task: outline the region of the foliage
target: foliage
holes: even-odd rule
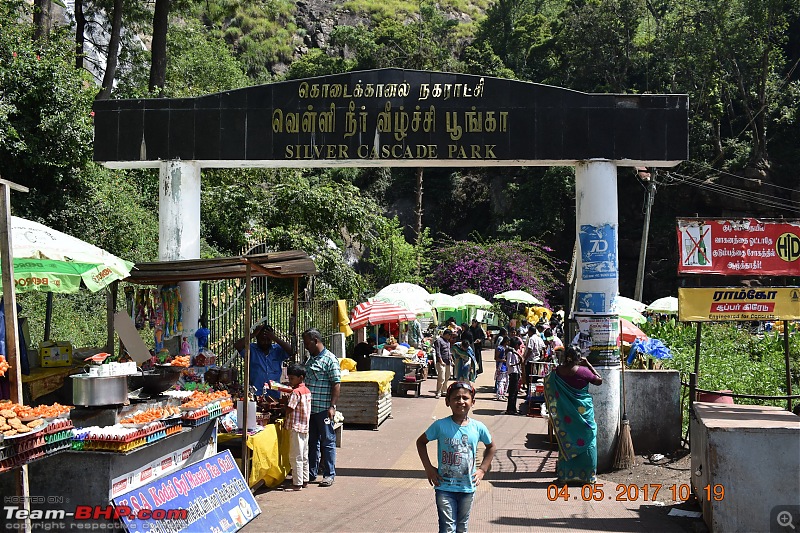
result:
[[[426,272],[430,266],[429,253],[431,242],[429,230],[425,227],[420,245],[408,243],[403,235],[403,229],[395,216],[376,228],[376,237],[373,242],[362,262],[362,269],[366,268],[372,271],[371,275],[374,287],[379,288],[393,283],[406,282],[419,284],[424,281],[420,272]],[[418,269],[418,259],[420,263]]]
[[[244,67],[249,77],[262,83],[271,79],[270,66],[280,62],[289,63],[293,58],[295,47],[301,43],[300,33],[294,18],[297,7],[294,2],[287,0],[267,0],[258,2],[217,0],[199,5],[198,10],[205,23],[212,31],[212,35],[223,40],[232,48],[235,56]]]
[[[735,393],[757,395],[786,395],[786,390],[783,339],[781,334],[771,333],[763,335],[754,335],[734,324],[720,323],[703,324],[701,336],[701,345],[698,388],[709,390],[729,389]],[[680,370],[682,381],[688,383],[690,374],[694,370],[696,328],[691,324],[647,323],[642,326],[642,330],[652,337],[660,339],[672,352],[674,358],[662,360],[664,367]],[[790,357],[793,388],[800,386],[800,337],[793,334],[790,338]],[[785,401],[762,401],[745,399],[736,403],[777,405],[785,407]]]
[[[185,97],[198,96],[246,86],[250,83],[241,65],[234,57],[225,43],[216,39],[197,21],[189,20],[182,24],[170,24],[168,31],[167,71],[164,97]],[[132,58],[133,67],[121,76],[120,82],[114,93],[116,97],[127,98],[139,98],[148,96],[148,86],[149,68],[148,64],[149,52],[140,50],[135,52],[139,57]]]
[[[82,197],[78,170],[90,160],[92,131],[90,112],[95,90],[90,86],[86,72],[74,69],[74,48],[65,29],[54,31],[47,42],[33,42],[33,26],[28,23],[17,23],[17,2],[6,2],[0,8],[0,121],[0,168],[4,179],[30,187],[29,194],[14,193],[15,215],[45,221],[50,213],[67,208]]]
[[[485,298],[490,298],[501,292],[518,289],[525,290],[547,303],[548,297],[560,289],[562,282],[559,278],[560,262],[549,255],[552,250],[533,241],[511,241],[490,240],[485,242],[458,241],[451,243],[439,243],[432,252],[432,270],[428,278],[428,285],[439,287],[444,291],[453,294],[464,292],[475,292]]]

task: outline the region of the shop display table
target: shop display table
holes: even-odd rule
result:
[[[179,432],[126,453],[99,451],[67,451],[51,457],[46,457],[28,465],[31,500],[31,508],[46,511],[63,510],[67,513],[73,513],[77,505],[100,506],[104,508],[110,504],[112,498],[126,493],[186,466],[211,457],[217,450],[216,419],[193,428],[184,428]],[[16,494],[14,486],[16,471],[0,474],[0,494]],[[73,522],[69,514],[64,520],[66,528],[79,527],[91,528],[91,522]],[[112,519],[103,523],[112,524]]]
[[[398,385],[403,378],[406,372],[406,367],[403,361],[406,357],[402,356],[393,356],[371,355],[370,358],[370,367],[371,371],[390,371],[394,373],[394,375],[391,381],[391,392],[396,393],[400,392]]]
[[[394,372],[383,370],[371,370],[369,371],[353,372],[343,375],[341,379],[340,392],[337,408],[343,415],[345,424],[363,424],[372,425],[375,429],[387,418],[391,416],[392,403],[391,396],[391,387],[396,376]],[[402,358],[381,358],[385,359],[397,359],[402,366]]]
[[[29,375],[22,375],[23,391],[23,402],[27,405],[31,405],[40,397],[54,392],[62,387],[66,378],[70,375],[83,372],[84,362],[78,365],[59,367],[43,367],[31,368]]]

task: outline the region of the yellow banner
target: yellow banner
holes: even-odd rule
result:
[[[692,322],[707,321],[792,320],[800,320],[800,287],[762,287],[758,288],[736,287],[725,287],[721,288],[678,288],[679,310],[679,320]]]

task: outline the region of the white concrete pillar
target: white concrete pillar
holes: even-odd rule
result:
[[[165,261],[200,258],[200,215],[201,169],[197,162],[172,160],[161,163],[159,173],[159,260]],[[200,298],[199,281],[180,282],[183,324],[184,332],[191,337],[198,327],[200,312]]]
[[[590,386],[598,432],[597,443],[598,471],[607,471],[613,462],[619,430],[620,410],[620,363],[618,339],[618,316],[609,313],[610,303],[618,292],[618,227],[617,168],[613,162],[602,160],[578,162],[576,166],[576,227],[579,246],[576,282],[576,307],[572,313],[586,331],[588,324],[592,337],[592,345],[589,360],[602,376],[605,383],[600,387]]]

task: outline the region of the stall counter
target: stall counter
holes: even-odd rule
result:
[[[248,447],[251,451],[251,465],[248,483],[250,487],[256,487],[262,483],[270,488],[278,487],[285,479],[291,469],[289,457],[290,444],[289,440],[290,432],[284,429],[278,424],[267,424],[263,429],[254,435],[249,436],[247,442]],[[241,434],[219,434],[218,439],[221,448],[233,448],[235,457],[239,455],[236,450],[241,448]]]
[[[341,379],[340,394],[337,409],[344,415],[344,424],[361,424],[372,425],[375,429],[385,420],[391,416],[392,408],[391,388],[395,377],[395,372],[383,370],[373,370],[369,371],[354,372],[343,375]]]

